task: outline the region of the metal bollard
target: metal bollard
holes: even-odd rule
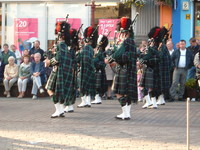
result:
[[[190,98],[187,98],[187,150],[190,150]]]

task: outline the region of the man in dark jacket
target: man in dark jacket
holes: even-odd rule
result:
[[[172,55],[172,62],[174,66],[173,78],[173,82],[171,87],[170,89],[170,93],[172,100],[173,102],[175,98],[177,100],[182,100],[185,88],[185,83],[188,70],[189,69],[193,66],[193,54],[187,49],[186,48],[186,41],[184,40],[182,40],[178,43],[180,43],[180,49],[176,50]],[[178,92],[177,94],[178,84],[180,84],[180,87]]]
[[[34,54],[39,53],[41,54],[41,61],[44,61],[44,49],[43,51],[40,47],[40,41],[38,40],[37,39],[34,43],[34,47],[30,49],[29,54],[31,57],[31,61],[34,61]]]
[[[193,57],[198,53],[200,49],[200,45],[197,43],[196,38],[192,38],[188,41],[190,42],[190,47],[189,45],[188,50],[190,50],[192,52],[193,56]],[[187,79],[187,80],[191,78],[195,78],[196,69],[194,65],[188,70]]]

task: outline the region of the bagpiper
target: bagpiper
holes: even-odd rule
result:
[[[132,23],[131,19],[126,17],[122,17],[118,23],[117,26],[117,31],[119,32],[118,41],[118,46],[115,46],[115,49],[113,53],[109,58],[105,59],[105,61],[108,65],[108,62],[113,67],[116,63],[115,70],[116,74],[115,74],[113,86],[113,90],[117,97],[122,109],[122,113],[121,114],[116,116],[116,119],[122,119],[129,120],[131,117],[130,113],[131,107],[131,102],[132,102],[136,103],[138,99],[137,96],[137,75],[136,64],[137,56],[136,47],[135,43],[133,39],[133,34]]]
[[[169,97],[169,90],[171,86],[171,82],[170,75],[172,66],[170,54],[166,46],[166,42],[167,42],[169,36],[168,31],[169,33],[170,29],[168,30],[164,27],[162,27],[160,33],[159,32],[160,37],[160,41],[161,45],[160,45],[158,50],[159,50],[160,61],[159,65],[160,83],[161,87],[160,85],[161,92],[159,96],[158,97],[157,101],[157,105],[165,105],[165,98]]]
[[[97,28],[93,28],[92,26],[88,27],[84,30],[84,45],[82,49],[78,55],[77,56],[77,64],[78,62],[80,66],[79,81],[79,88],[81,99],[82,102],[77,106],[78,108],[87,107],[91,107],[91,97],[94,97],[96,93],[95,86],[95,80],[96,82],[95,75],[95,69],[93,60],[94,56],[94,48],[96,47],[97,43],[98,33]]]
[[[166,28],[155,27],[150,30],[150,31],[148,35],[149,39],[149,45],[146,54],[141,56],[140,61],[143,65],[143,71],[142,78],[140,84],[143,88],[144,99],[146,102],[142,107],[143,109],[148,108],[152,108],[157,109],[159,104],[160,105],[164,105],[165,103],[163,94],[166,92],[166,88],[167,86],[169,91],[168,83],[170,80],[168,81],[164,78],[168,79],[166,75],[171,75],[166,73],[170,68],[171,66],[169,65],[170,61],[170,57],[167,53],[165,48],[166,48],[165,44],[163,43],[162,42],[164,37],[164,36],[167,32]],[[162,47],[160,44],[162,43]],[[165,55],[165,59],[164,57],[163,55]],[[157,99],[158,97],[158,101],[157,103]]]
[[[107,47],[108,43],[108,39],[107,37],[103,35],[99,35],[97,42],[98,44],[97,48],[94,50],[96,51],[95,56],[93,61],[94,61],[95,70],[96,78],[96,91],[95,100],[90,103],[93,104],[101,104],[102,102],[102,97],[105,93],[107,91],[106,74],[105,69],[106,65],[104,61],[105,57],[105,48]]]
[[[71,54],[73,61],[72,67],[73,69],[72,75],[73,74],[72,82],[73,80],[72,85],[72,92],[71,90],[72,94],[71,99],[68,100],[66,104],[66,106],[64,110],[65,113],[70,112],[68,113],[74,112],[74,108],[73,106],[75,103],[76,99],[77,83],[77,69],[76,54],[77,50],[78,52],[79,46],[79,37],[78,35],[80,30],[80,28],[77,32],[77,30],[72,28],[71,30],[70,28],[70,50],[69,50]],[[81,28],[83,26],[79,27]]]
[[[50,60],[46,60],[46,64],[47,66],[52,65],[53,69],[48,80],[46,87],[46,89],[52,91],[49,94],[51,98],[54,103],[56,110],[51,116],[51,118],[64,117],[64,105],[66,105],[73,95],[72,96],[73,86],[73,59],[71,54],[69,50],[68,49],[68,45],[70,45],[70,34],[69,29],[70,31],[70,25],[65,21],[56,24],[56,32],[58,35],[58,42],[56,52],[56,56]]]

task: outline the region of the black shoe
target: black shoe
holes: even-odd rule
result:
[[[107,97],[108,100],[113,100],[113,97]]]
[[[178,98],[178,101],[185,101],[185,99],[183,98]]]
[[[103,104],[101,102],[97,102],[99,103],[95,103],[98,104]]]
[[[62,113],[58,116],[61,117],[65,117],[64,113]]]
[[[169,99],[168,102],[174,102],[176,100],[172,99]]]
[[[116,115],[115,119],[122,120],[130,120],[130,118],[129,117],[122,119],[121,117],[117,117]]]

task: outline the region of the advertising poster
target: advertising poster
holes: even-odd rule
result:
[[[33,42],[38,39],[38,18],[15,18],[14,21],[14,42],[17,47],[20,51],[21,53],[24,49],[28,49],[30,50],[33,45]]]
[[[116,25],[119,20],[120,19],[99,19],[99,32],[98,30],[99,34],[101,34],[107,36],[109,34],[108,38],[109,40],[113,40],[115,35]],[[109,33],[110,31],[110,35]]]
[[[73,28],[77,30],[80,28],[81,24],[81,19],[79,18],[69,18],[67,19],[68,23],[72,26],[70,27]],[[67,20],[65,19],[67,18],[56,18],[56,22],[63,21]]]

